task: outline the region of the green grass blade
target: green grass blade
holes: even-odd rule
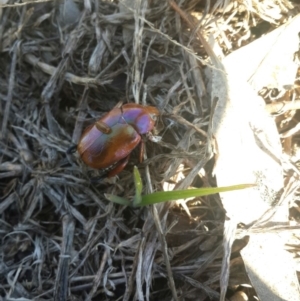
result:
[[[139,171],[137,167],[135,165],[134,167],[133,173],[134,177],[135,193],[134,201],[133,199],[133,205],[134,207],[139,206],[142,200],[142,190],[143,188],[141,176]]]
[[[255,186],[257,185],[253,184],[239,184],[241,185],[236,185],[224,187],[202,188],[196,189],[168,191],[162,191],[142,196],[142,200],[140,204],[138,205],[142,206],[154,204],[163,202],[189,198],[191,197],[204,196],[214,194],[221,192],[224,192],[238,190],[248,188]]]
[[[126,199],[115,195],[109,194],[104,194],[104,195],[109,201],[122,205],[126,206],[130,206],[131,204],[131,202]]]

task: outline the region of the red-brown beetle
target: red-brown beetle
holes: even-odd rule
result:
[[[122,171],[128,162],[130,154],[136,146],[140,143],[142,134],[146,134],[153,129],[156,120],[159,113],[158,109],[152,106],[146,106],[130,103],[120,107],[116,107],[109,112],[93,124],[86,128],[77,146],[77,149],[84,163],[93,168],[98,169],[110,169],[108,173],[108,177],[112,177]]]

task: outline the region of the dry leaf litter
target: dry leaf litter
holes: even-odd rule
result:
[[[115,194],[130,199],[135,195],[131,168],[137,163],[144,182],[144,193],[166,189],[215,186],[211,173],[213,166],[209,129],[211,104],[203,70],[214,67],[199,35],[206,40],[212,34],[225,55],[283,24],[300,11],[297,1],[256,1],[159,1],[155,0],[123,1],[2,1],[0,3],[0,65],[0,121],[1,127],[0,160],[0,237],[0,299],[8,300],[219,300],[223,226],[225,214],[217,196],[213,196],[137,209],[127,208],[107,202],[103,193]],[[66,151],[78,142],[83,129],[114,107],[119,102],[136,102],[157,106],[162,114],[154,134],[162,138],[155,142],[147,140],[145,162],[138,164],[138,150],[133,153],[129,165],[118,177],[111,180],[103,179],[103,172],[90,169],[82,163],[77,154],[70,154]],[[300,161],[299,153],[299,77],[287,92],[264,89],[261,93],[269,104],[285,101],[291,106],[282,113],[275,109],[267,108],[278,115],[276,119],[283,143],[283,149],[297,168]],[[233,300],[255,300],[255,294],[245,273],[239,251],[246,243],[245,238],[235,241],[230,264],[231,273],[227,296]],[[290,218],[296,225],[288,229],[295,239],[287,247],[295,258],[299,259],[299,195],[291,205]]]

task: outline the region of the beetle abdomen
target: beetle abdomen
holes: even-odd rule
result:
[[[129,155],[132,151],[139,143],[141,138],[140,136],[131,125],[123,124],[116,124],[112,129],[111,134],[106,134],[99,132],[95,126],[86,133],[88,133],[85,137],[84,133],[77,149],[85,164],[93,168],[97,169],[101,169],[106,168],[110,166],[124,158]]]

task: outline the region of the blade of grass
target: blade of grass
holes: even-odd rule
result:
[[[109,201],[122,205],[128,206],[132,205],[132,203],[126,199],[115,195],[109,194],[104,194],[104,195]]]
[[[133,173],[134,177],[135,193],[134,201],[133,199],[133,205],[134,207],[139,206],[142,200],[142,192],[143,186],[141,176],[139,171],[137,167],[135,165],[134,167]]]
[[[224,187],[203,188],[195,189],[184,190],[170,191],[162,191],[142,196],[142,200],[140,204],[138,205],[142,206],[154,204],[168,201],[172,201],[180,199],[184,199],[192,197],[202,196],[214,194],[221,192],[224,192],[238,190],[253,187],[257,185],[253,184],[241,184],[239,185],[235,185]]]

